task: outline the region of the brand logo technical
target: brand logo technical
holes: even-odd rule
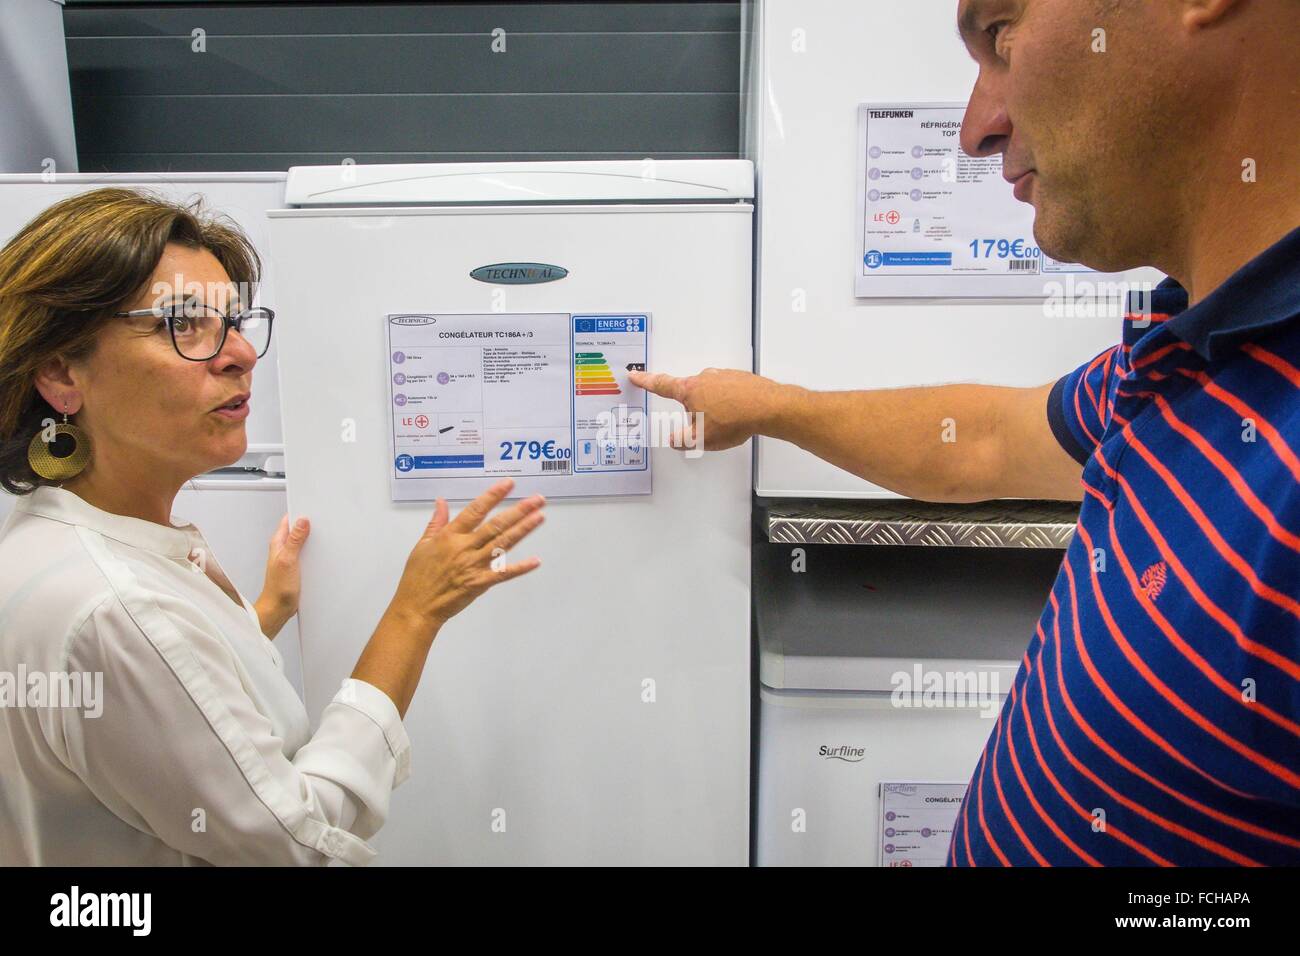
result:
[[[482,266],[471,271],[471,278],[485,283],[510,285],[523,284],[535,284],[556,281],[564,278],[569,274],[567,269],[555,265],[531,262],[507,262]]]

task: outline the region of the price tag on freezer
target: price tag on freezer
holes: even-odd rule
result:
[[[885,867],[944,866],[957,815],[967,788],[967,783],[949,782],[881,782],[879,794],[879,865]]]
[[[1034,209],[1028,202],[1031,180],[1013,190],[1004,179],[1001,155],[970,157],[959,145],[966,109],[965,103],[868,103],[859,105],[858,264],[855,280],[857,296],[1015,296],[1042,297],[1044,275],[1093,272],[1085,266],[1056,261],[1039,249],[1033,237]]]
[[[649,314],[494,313],[482,314],[404,313],[387,315],[392,431],[392,483],[394,500],[472,497],[503,476],[516,479],[516,496],[538,492],[556,496],[648,493],[650,460],[644,444],[645,394],[627,381],[627,370],[647,364]]]

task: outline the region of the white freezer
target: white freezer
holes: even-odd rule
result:
[[[953,783],[963,793],[1012,684],[1043,599],[1062,557],[1058,550],[805,545],[805,570],[791,573],[791,545],[763,543],[755,549],[755,578],[765,584],[755,595],[755,627],[759,648],[758,762],[755,797],[755,863],[760,866],[815,865],[917,865],[907,836],[887,842],[896,852],[881,852],[881,783]],[[990,575],[1004,583],[994,591],[986,586]],[[981,561],[994,564],[992,572],[980,570]]]
[[[405,724],[413,742],[412,778],[394,793],[389,822],[373,841],[382,864],[745,864],[748,858],[750,452],[744,447],[695,459],[670,449],[651,449],[652,491],[646,496],[550,499],[546,522],[516,553],[543,559],[539,570],[488,593],[445,628],[436,641]],[[319,189],[356,187],[367,204],[385,178],[406,180],[398,206],[349,208],[333,190],[325,206],[271,211],[270,228],[277,275],[285,437],[291,511],[313,520],[313,539],[304,559],[304,677],[309,710],[317,714],[351,670],[392,594],[410,549],[432,512],[433,503],[391,501],[389,370],[383,324],[388,313],[638,312],[651,314],[650,368],[686,374],[709,364],[751,368],[751,166],[734,162],[656,163],[651,174],[642,163],[583,164],[556,178],[558,164],[538,164],[537,176],[485,163],[449,178],[445,167],[291,171],[288,195],[308,203]],[[568,268],[567,278],[543,284],[501,286],[471,280],[471,269],[502,262],[538,262]],[[650,412],[673,410],[676,403],[652,399]]]
[[[780,692],[760,685],[760,761],[757,793],[756,866],[877,866],[880,859],[880,784],[892,781],[967,784],[993,727],[1005,695],[996,698],[993,707],[895,707],[888,689],[847,693],[817,692]],[[846,759],[834,756],[837,748],[853,748],[863,754]]]

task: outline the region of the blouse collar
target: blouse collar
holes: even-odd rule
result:
[[[143,519],[106,512],[90,504],[76,494],[61,487],[42,485],[29,494],[18,496],[13,510],[42,516],[71,525],[83,526],[125,544],[172,558],[188,558],[195,547],[197,530],[192,523],[167,526]]]

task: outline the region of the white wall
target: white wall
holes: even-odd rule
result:
[[[52,159],[58,172],[74,173],[78,170],[63,23],[62,0],[0,0],[0,172],[35,173],[45,171]]]

